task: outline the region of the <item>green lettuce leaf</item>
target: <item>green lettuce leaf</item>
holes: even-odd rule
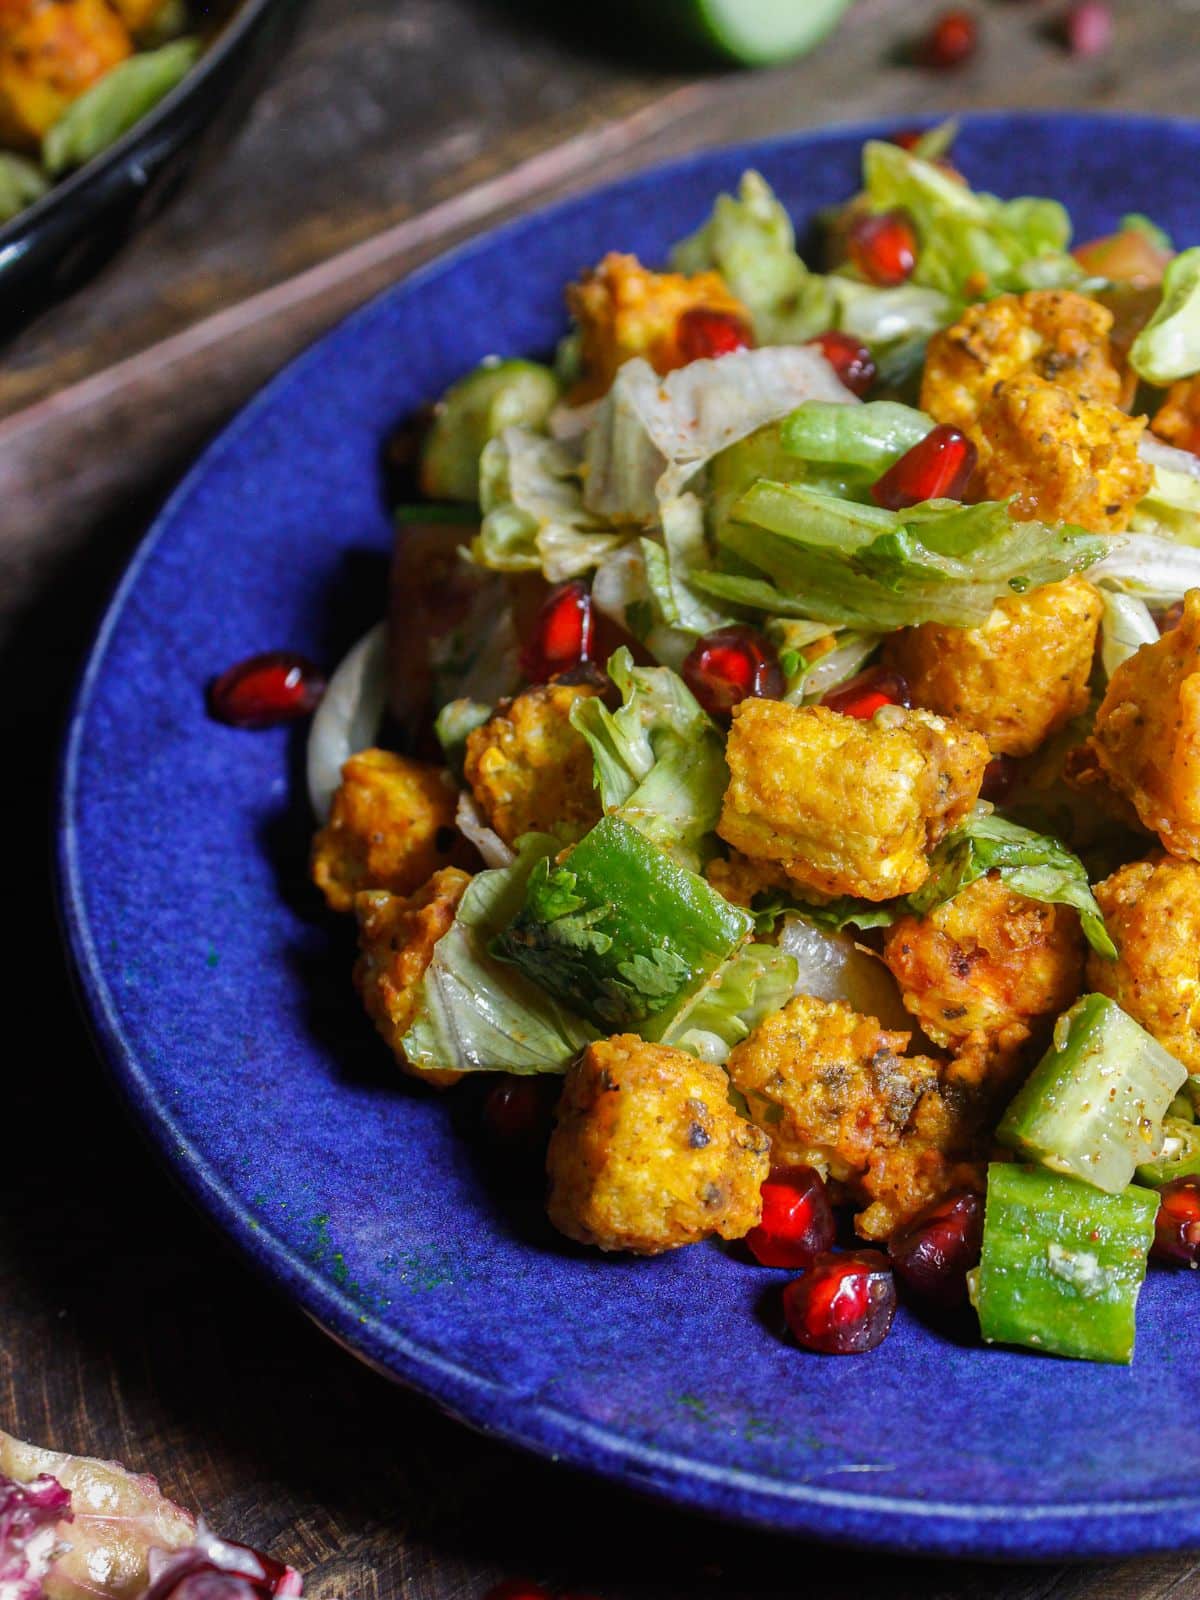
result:
[[[1153,385],[1165,387],[1200,370],[1200,246],[1182,252],[1169,263],[1163,280],[1161,301],[1153,316],[1134,341],[1130,351],[1130,364],[1140,377]]]
[[[748,1036],[764,1018],[783,1007],[794,995],[798,974],[798,961],[774,945],[753,943],[745,946],[717,969],[711,980],[678,1012],[662,1036],[661,1042],[687,1051],[709,1061],[723,1064],[732,1048]]]
[[[623,696],[621,708],[611,712],[599,696],[578,700],[572,708],[571,723],[589,741],[595,761],[596,780],[604,810],[628,823],[681,864],[693,870],[714,851],[714,832],[729,779],[722,735],[683,682],[669,668],[635,668],[630,652],[623,647],[608,661],[608,674]]]
[[[597,1035],[595,1030],[514,968],[490,954],[490,942],[507,927],[523,903],[531,873],[558,853],[562,843],[548,836],[530,834],[519,842],[519,854],[512,866],[477,873],[465,893],[452,926],[435,945],[430,966],[423,980],[418,1010],[402,1044],[409,1061],[417,1068],[466,1071],[496,1070],[522,1074],[564,1071],[572,1058]]]
[[[1082,271],[1067,252],[1072,231],[1065,207],[1050,199],[1024,198],[1007,201],[972,190],[917,153],[885,141],[869,141],[864,150],[864,184],[866,197],[873,211],[906,210],[915,225],[919,247],[913,281],[961,302],[1008,291],[1069,285],[1081,281]]]
[[[935,427],[932,419],[919,410],[891,401],[874,401],[852,408],[811,401],[783,421],[779,434],[784,449],[806,461],[848,465],[863,469],[874,480],[925,437]]]

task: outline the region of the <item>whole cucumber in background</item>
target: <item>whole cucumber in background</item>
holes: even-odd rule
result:
[[[43,161],[47,172],[56,177],[95,158],[138,122],[181,81],[197,60],[202,46],[197,38],[183,38],[151,51],[133,55],[108,72],[70,106],[48,132],[43,142]]]
[[[649,8],[637,7],[638,21],[646,22],[645,9],[654,11],[653,28],[664,38],[672,37],[706,53],[744,65],[767,65],[792,59],[811,49],[830,33],[847,10],[852,0],[655,0]]]

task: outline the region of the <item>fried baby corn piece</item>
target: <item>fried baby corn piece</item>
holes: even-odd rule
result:
[[[1200,864],[1157,853],[1147,859],[1125,865],[1095,887],[1095,894],[1120,955],[1115,962],[1090,954],[1087,967],[1088,987],[1111,997],[1192,1073],[1200,1073]]]
[[[333,911],[350,911],[358,891],[381,888],[399,896],[413,892],[440,868],[448,865],[471,866],[477,862],[474,852],[455,827],[457,793],[449,774],[440,768],[381,749],[369,749],[352,756],[342,768],[342,783],[334,796],[329,821],[314,837],[310,873]]]
[[[924,917],[904,916],[885,933],[882,957],[900,986],[904,1003],[930,1040],[957,1052],[971,1043],[990,1056],[1011,1058],[1030,1037],[1037,1024],[1064,1011],[1080,993],[1084,958],[1083,940],[1077,913],[1066,907],[1040,903],[1010,891],[996,874],[980,878]]]
[[[718,829],[723,839],[750,859],[780,863],[793,884],[822,896],[854,895],[877,901],[916,890],[929,874],[926,853],[968,813],[977,796],[989,753],[981,736],[926,712],[886,711],[867,723],[821,707],[796,707],[764,699],[747,699],[735,708],[727,755],[731,776]]]
[[[1143,646],[1113,672],[1087,745],[1112,787],[1131,801],[1143,826],[1158,835],[1168,852],[1181,857],[1200,861],[1200,588],[1188,592],[1180,622],[1157,641]]]
[[[582,373],[570,397],[572,405],[598,398],[608,391],[621,365],[635,357],[644,358],[662,375],[686,363],[678,339],[679,317],[692,310],[706,310],[737,318],[748,331],[753,323],[747,308],[731,295],[719,273],[707,270],[690,277],[675,273],[655,273],[643,267],[635,256],[610,253],[597,267],[567,289],[568,306],[580,332]]]
[[[406,898],[379,889],[358,893],[354,903],[358,924],[360,954],[354,970],[354,981],[366,1010],[403,1071],[437,1088],[451,1087],[464,1075],[458,1071],[416,1068],[407,1061],[402,1043],[418,1009],[421,985],[431,961],[435,944],[452,927],[459,904],[472,876],[452,866],[436,872],[418,892]]]
[[[915,1107],[910,1123],[895,1143],[879,1151],[854,1188],[860,1200],[868,1202],[855,1219],[856,1232],[866,1239],[884,1241],[909,1223],[921,1210],[960,1186],[982,1191],[986,1179],[982,1132],[985,1121],[984,1102],[979,1093],[955,1079],[953,1066],[939,1084],[927,1089]]]
[[[906,679],[916,703],[982,734],[994,754],[1026,756],[1088,706],[1088,684],[1103,605],[1098,592],[1080,576],[1039,587],[1026,595],[1000,599],[985,623],[975,628],[955,628],[934,622],[900,630],[885,641],[883,662]]]
[[[754,1124],[739,1116],[730,1102],[725,1070],[676,1049],[648,1043],[631,1033],[592,1043],[567,1073],[548,1156],[550,1221],[566,1236],[604,1250],[653,1255],[716,1235],[729,1239],[742,1238],[761,1218],[761,1186],[768,1173],[768,1139]]]
[[[480,810],[493,830],[509,844],[530,830],[550,833],[567,843],[577,841],[603,815],[600,800],[594,785],[594,759],[586,739],[570,723],[571,706],[598,691],[589,686],[549,683],[525,691],[500,708],[486,723],[471,732],[466,744],[465,776]]]
[[[1169,389],[1162,405],[1152,420],[1151,427],[1154,434],[1175,447],[1194,452],[1200,452],[1200,377],[1190,377],[1176,382]]]
[[[133,52],[132,38],[120,17],[105,0],[15,0],[0,8],[0,142],[32,151],[75,99]]]

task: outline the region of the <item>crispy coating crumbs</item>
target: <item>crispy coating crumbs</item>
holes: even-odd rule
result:
[[[982,734],[994,754],[1026,756],[1087,707],[1089,679],[1103,604],[1097,590],[1078,576],[1000,600],[985,623],[975,628],[956,628],[933,622],[897,631],[884,642],[883,661],[907,680],[916,703]]]
[[[1155,642],[1143,646],[1117,668],[1109,682],[1088,746],[1111,785],[1131,801],[1143,826],[1158,835],[1168,852],[1200,861],[1200,588],[1188,592],[1180,622]]]
[[[358,893],[354,903],[358,924],[360,954],[354,970],[354,982],[367,1011],[403,1071],[438,1088],[451,1087],[464,1075],[458,1071],[415,1068],[408,1062],[401,1043],[417,1012],[421,985],[438,941],[452,927],[459,904],[472,876],[452,866],[436,872],[418,892],[406,898],[379,889]]]
[[[594,761],[588,741],[570,724],[570,711],[575,702],[598,692],[589,685],[548,683],[525,691],[500,707],[487,722],[468,735],[464,774],[479,807],[491,827],[508,845],[530,830],[550,833],[567,843],[578,841],[603,814],[594,779]]]
[[[980,878],[923,918],[908,915],[895,923],[884,935],[883,958],[901,986],[904,1004],[931,1040],[956,1051],[975,1041],[988,1054],[1009,1058],[1025,1044],[1038,1024],[1063,1012],[1080,993],[1085,951],[1077,912],[1069,908],[1037,902],[1010,891],[996,874]]]
[[[0,142],[22,149],[34,149],[75,99],[133,52],[128,30],[106,0],[38,0],[32,4],[14,3],[0,9]]]
[[[705,271],[690,277],[674,273],[656,273],[643,267],[635,256],[610,252],[597,267],[567,289],[568,307],[580,330],[582,374],[570,397],[572,405],[595,399],[607,393],[620,366],[634,357],[643,357],[661,375],[684,364],[677,337],[679,318],[689,310],[704,309],[735,316],[750,330],[753,321],[746,307],[731,294],[716,271]]]
[[[1192,1073],[1200,1073],[1200,864],[1157,853],[1147,859],[1125,865],[1095,887],[1095,894],[1120,955],[1114,962],[1093,953],[1088,957],[1087,980],[1090,988],[1109,995]]]
[[[742,1238],[761,1218],[761,1186],[768,1173],[768,1139],[730,1104],[725,1070],[679,1050],[645,1042],[628,1033],[591,1044],[568,1070],[548,1154],[550,1220],[566,1236],[604,1250],[653,1255],[717,1234],[726,1239]]]
[[[457,791],[446,770],[380,749],[369,749],[352,756],[342,768],[342,782],[334,797],[329,820],[313,839],[310,874],[333,911],[351,911],[357,892],[381,888],[399,896],[413,892],[442,866],[475,866],[475,852],[455,827]]]
[[[735,708],[727,752],[731,778],[717,831],[725,841],[752,860],[779,863],[793,883],[820,896],[854,895],[876,901],[916,890],[929,874],[926,853],[968,813],[977,796],[990,752],[981,736],[924,711],[904,712],[889,708],[867,723],[821,707],[795,707],[764,699],[747,699]]]

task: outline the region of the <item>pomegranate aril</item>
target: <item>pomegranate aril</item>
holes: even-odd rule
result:
[[[916,1298],[949,1310],[967,1303],[967,1273],[979,1264],[982,1242],[984,1208],[982,1196],[970,1190],[958,1190],[930,1205],[889,1242],[888,1251],[897,1278]]]
[[[1063,20],[1063,37],[1072,54],[1089,58],[1102,53],[1111,45],[1114,29],[1114,20],[1110,7],[1099,0],[1083,0],[1070,6]]]
[[[536,1149],[549,1138],[554,1105],[559,1085],[541,1078],[505,1075],[488,1090],[483,1109],[484,1124],[490,1139],[498,1146],[511,1149]]]
[[[318,705],[325,691],[326,681],[320,669],[305,657],[291,652],[275,651],[250,657],[228,669],[212,682],[208,690],[208,709],[213,718],[229,725],[249,729],[264,729],[309,715]]]
[[[872,487],[872,498],[882,508],[899,511],[932,499],[961,499],[968,486],[977,461],[977,448],[960,430],[949,425],[939,425],[888,469]]]
[[[712,716],[727,715],[740,701],[752,697],[780,699],[785,691],[786,683],[774,649],[762,635],[748,627],[735,626],[716,631],[700,639],[683,662],[681,672],[686,684],[704,709]]]
[[[804,1348],[821,1353],[839,1355],[863,1353],[878,1347],[890,1330],[897,1302],[894,1280],[886,1259],[879,1251],[867,1250],[842,1253],[829,1252],[818,1257],[804,1276],[789,1284],[783,1292],[784,1311],[791,1333]]]
[[[1017,774],[1015,764],[1011,757],[1004,755],[992,757],[985,769],[980,790],[980,798],[995,803],[1004,799],[1014,784]]]
[[[526,677],[533,683],[545,682],[559,673],[576,668],[591,659],[593,628],[593,610],[591,596],[585,583],[577,579],[563,584],[551,592],[542,606],[535,623],[533,635],[521,652],[520,665]]]
[[[1192,1176],[1175,1180],[1160,1191],[1160,1204],[1155,1226],[1155,1240],[1150,1254],[1156,1260],[1179,1266],[1200,1267],[1200,1178]]]
[[[809,1266],[817,1256],[830,1250],[836,1235],[835,1220],[822,1177],[813,1168],[805,1166],[788,1173],[786,1177],[767,1180],[762,1189],[762,1220],[746,1237],[746,1244],[759,1263],[769,1267],[802,1268]]]
[[[922,64],[937,70],[948,70],[961,65],[974,54],[978,43],[978,25],[976,19],[967,11],[956,9],[948,11],[936,20],[923,41],[918,53]]]
[[[680,315],[676,330],[676,340],[680,354],[685,363],[703,359],[712,359],[751,347],[753,343],[752,333],[742,318],[731,313],[703,308],[693,308]]]
[[[916,263],[918,245],[914,228],[906,213],[898,209],[881,213],[863,213],[853,219],[847,228],[846,247],[851,260],[868,281],[882,287],[895,287],[907,281],[913,273]]]
[[[861,398],[870,390],[877,376],[877,367],[869,349],[850,335],[838,330],[828,330],[808,342],[814,347],[820,349],[845,387]]]
[[[841,714],[868,721],[881,708],[888,705],[900,706],[907,709],[912,707],[912,696],[907,680],[901,675],[881,667],[868,668],[847,683],[828,692],[823,698],[822,705]]]

